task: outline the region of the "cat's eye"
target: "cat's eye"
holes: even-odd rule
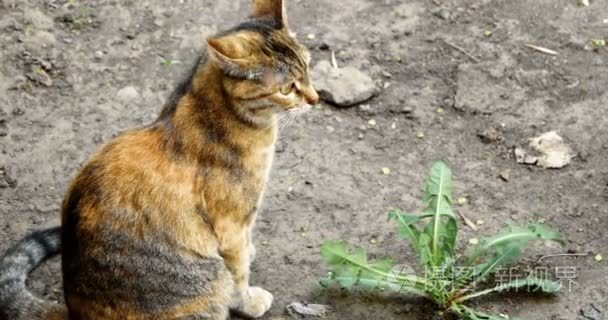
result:
[[[282,86],[280,89],[281,94],[285,95],[289,95],[290,94],[296,89],[296,85],[293,81]]]

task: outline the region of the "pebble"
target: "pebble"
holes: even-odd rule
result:
[[[487,144],[499,142],[503,140],[504,139],[501,135],[496,129],[492,128],[488,128],[479,133],[478,136],[482,141],[483,143]]]
[[[578,318],[580,319],[599,320],[603,320],[606,318],[604,317],[605,313],[600,306],[593,304],[591,304],[582,308],[581,307],[580,314],[585,318]]]
[[[315,87],[319,93],[322,99],[339,107],[348,107],[360,104],[370,99],[380,92],[374,80],[368,75],[357,69],[352,67],[334,68],[329,61],[324,60],[318,63],[313,69],[311,73],[313,79],[315,83]]]
[[[406,114],[410,114],[414,111],[413,108],[409,107],[404,107],[401,109],[401,113]]]
[[[127,86],[118,91],[117,96],[120,101],[125,102],[132,102],[138,99],[139,99],[140,96],[138,92],[135,87],[131,86]]]
[[[510,170],[506,169],[508,170],[503,170],[499,175],[499,176],[503,181],[508,182],[509,182],[510,178]]]
[[[451,16],[451,15],[448,9],[444,7],[440,7],[432,11],[433,15],[440,18],[444,20],[449,20]]]
[[[329,50],[331,48],[330,45],[325,42],[324,42],[319,45],[319,49],[325,51]]]

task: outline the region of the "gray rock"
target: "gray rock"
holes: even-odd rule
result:
[[[117,96],[120,101],[125,102],[132,102],[138,99],[140,96],[139,92],[137,91],[135,87],[131,86],[127,86],[118,91]]]
[[[450,19],[451,15],[449,10],[448,9],[444,7],[440,7],[433,10],[432,9],[432,14],[444,20],[446,20]]]
[[[35,66],[31,68],[33,70],[29,73],[25,75],[28,79],[36,84],[41,85],[47,87],[51,87],[53,84],[53,80],[50,76],[43,68],[36,66]]]
[[[592,304],[585,307],[584,307],[580,310],[580,314],[577,320],[606,320],[605,313],[597,306],[593,304]]]
[[[555,169],[559,169],[568,165],[575,156],[575,155],[571,148],[564,141],[562,137],[558,135],[556,131],[551,131],[530,140],[530,146],[543,155],[538,158],[537,165],[544,168]]]
[[[339,107],[350,107],[366,101],[380,92],[374,81],[367,75],[357,69],[352,67],[338,68],[333,68],[329,61],[322,61],[314,67],[311,73],[316,88],[322,99]]]

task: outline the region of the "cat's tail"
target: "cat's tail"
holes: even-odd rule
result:
[[[26,279],[29,273],[47,259],[59,253],[61,244],[61,227],[51,229],[34,232],[23,239],[0,258],[0,319],[11,320],[61,319],[65,316],[65,308],[56,304],[40,299],[26,289]]]

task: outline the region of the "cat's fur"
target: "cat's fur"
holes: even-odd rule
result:
[[[308,52],[289,34],[283,0],[253,0],[253,14],[249,21],[207,40],[207,50],[196,64],[190,77],[178,86],[156,122],[146,127],[126,132],[104,146],[88,161],[72,183],[64,200],[61,227],[32,234],[23,240],[0,260],[0,315],[11,320],[62,319],[81,320],[118,319],[227,319],[230,309],[249,317],[261,317],[270,307],[273,297],[267,290],[249,285],[249,265],[255,254],[251,240],[253,227],[272,163],[277,132],[277,119],[281,114],[305,109],[319,100],[308,76]],[[46,258],[58,252],[60,245],[66,306],[57,306],[34,297],[25,288],[26,275]]]

